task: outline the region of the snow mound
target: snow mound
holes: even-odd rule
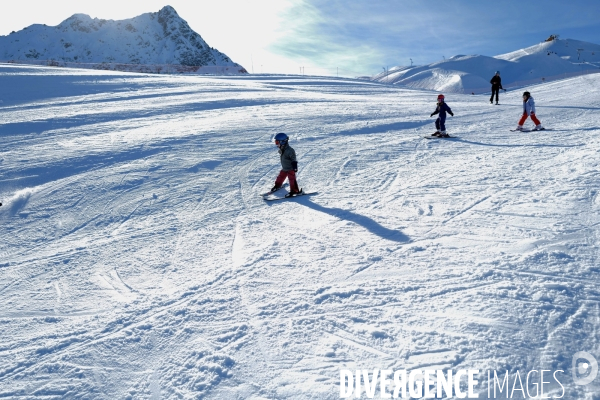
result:
[[[6,205],[11,215],[16,215],[19,211],[23,209],[29,200],[32,195],[38,190],[34,188],[25,188],[15,192],[13,196],[9,199]]]

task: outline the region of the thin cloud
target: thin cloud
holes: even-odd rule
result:
[[[286,30],[269,49],[275,53],[297,61],[327,68],[334,66],[367,74],[373,74],[381,71],[381,66],[408,65],[411,57],[416,64],[426,64],[458,54],[483,54],[492,56],[538,43],[551,34],[583,29],[599,32],[600,25],[595,18],[600,12],[600,5],[575,0],[568,3],[554,0],[544,3],[543,8],[539,4],[510,1],[491,4],[486,2],[432,0],[427,2],[418,0],[396,1],[374,0],[359,0],[350,2],[338,0],[298,0],[284,15]]]

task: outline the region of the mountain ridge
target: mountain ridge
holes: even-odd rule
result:
[[[65,63],[89,63],[94,64],[113,63],[147,65],[164,64],[172,64],[187,67],[232,67],[243,73],[247,72],[242,66],[234,62],[225,54],[209,46],[198,33],[192,30],[186,21],[179,16],[173,7],[166,6],[157,12],[147,13],[128,19],[120,20],[110,20],[93,18],[85,14],[75,14],[53,27],[42,24],[35,24],[5,36],[0,36],[0,59],[30,62],[41,60],[53,60]]]
[[[496,71],[500,71],[504,86],[517,86],[550,81],[565,77],[578,75],[586,71],[600,71],[600,45],[569,39],[554,39],[511,52],[491,57],[482,55],[459,55],[426,65],[416,66],[400,66],[391,68],[387,71],[370,77],[370,80],[414,88],[457,93],[482,93],[490,90],[489,81]]]

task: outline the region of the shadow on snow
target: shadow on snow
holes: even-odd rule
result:
[[[571,148],[584,146],[585,144],[564,145],[556,144],[503,144],[487,143],[471,141],[457,138],[453,141],[463,143],[481,146],[494,147],[541,147],[564,148]]]
[[[356,213],[339,208],[331,208],[322,206],[313,202],[307,197],[300,197],[295,199],[297,203],[319,212],[327,214],[339,219],[349,221],[361,226],[370,232],[384,239],[401,243],[406,243],[410,241],[409,237],[400,231],[387,228],[370,218]]]

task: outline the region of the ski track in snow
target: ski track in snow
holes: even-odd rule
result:
[[[447,129],[459,138],[453,141],[432,141],[421,138],[433,130],[435,94],[361,81],[300,76],[182,77],[84,71],[0,65],[0,85],[5,88],[0,108],[0,187],[2,238],[0,245],[0,361],[0,398],[96,398],[339,399],[339,370],[436,368],[524,370],[546,368],[567,370],[575,351],[597,351],[600,337],[598,151],[600,140],[600,74],[531,87],[540,119],[552,132],[510,133],[521,113],[519,92],[502,93],[501,106],[490,107],[485,96],[451,95],[447,99],[456,116],[447,120]],[[281,130],[289,134],[299,157],[300,186],[320,194],[282,202],[265,202],[257,195],[270,189],[280,166],[272,136]],[[588,398],[597,387],[566,385],[566,398]],[[24,88],[10,80],[16,74],[22,82],[34,77],[37,86]]]

